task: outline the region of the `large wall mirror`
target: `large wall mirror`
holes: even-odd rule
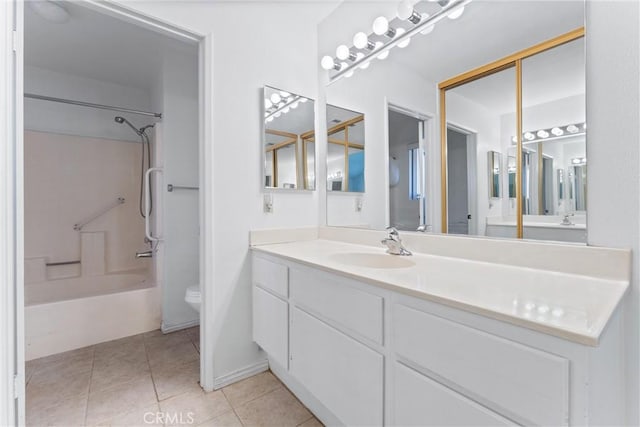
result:
[[[264,164],[263,183],[265,188],[289,189],[294,190],[298,189],[311,190],[315,189],[315,149],[314,126],[314,100],[276,88],[264,86],[264,122],[263,155]]]
[[[466,4],[463,13],[455,19],[443,19],[380,55],[374,55],[377,46],[385,44],[390,34],[371,32],[370,17],[385,16],[396,33],[410,32],[415,23],[396,17],[397,4],[343,3],[319,25],[319,52],[334,58],[336,66],[327,72],[325,92],[328,105],[343,105],[365,114],[367,149],[364,194],[338,198],[329,191],[327,195],[327,225],[368,227],[379,229],[392,225],[408,230],[417,229],[470,235],[586,242],[587,176],[585,108],[584,3],[580,1],[563,2],[475,0]],[[416,176],[421,200],[409,211],[409,192],[400,187],[403,178],[393,176],[408,159],[403,153],[400,157],[390,132],[394,117],[388,113],[393,105],[423,118],[425,133],[420,142]],[[443,2],[420,1],[412,6],[419,16],[437,16]],[[372,59],[349,70],[349,64],[362,56]],[[364,31],[366,37],[353,38],[356,31]]]

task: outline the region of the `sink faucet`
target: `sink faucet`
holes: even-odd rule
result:
[[[389,234],[386,238],[381,241],[381,243],[387,246],[387,253],[394,255],[409,256],[413,254],[403,246],[401,239],[397,230],[393,227],[388,227],[387,230],[389,230]]]
[[[561,225],[574,225],[569,218],[570,216],[574,216],[576,214],[572,213],[568,213],[570,214],[565,214],[563,219],[561,223]]]

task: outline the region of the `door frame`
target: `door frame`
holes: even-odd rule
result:
[[[0,31],[0,83],[0,131],[6,142],[0,148],[0,235],[11,237],[0,239],[0,344],[5,350],[0,353],[0,425],[25,425],[25,412],[24,301],[24,268],[23,197],[24,193],[23,172],[23,108],[24,3],[18,0],[0,2],[0,21],[3,25]],[[200,280],[202,295],[200,318],[201,351],[200,364],[200,383],[207,392],[213,390],[214,378],[213,340],[206,337],[213,337],[214,325],[214,266],[206,260],[213,259],[213,225],[214,191],[212,184],[213,143],[213,33],[202,34],[165,23],[151,16],[133,11],[112,1],[82,0],[82,5],[102,13],[171,37],[196,42],[199,49],[199,137],[200,169],[199,173],[200,221]]]
[[[422,128],[419,132],[419,137],[418,144],[420,149],[421,157],[419,164],[420,174],[420,180],[422,184],[423,194],[421,200],[419,214],[419,225],[424,225],[428,227],[433,227],[433,224],[427,224],[430,218],[434,218],[434,205],[435,197],[429,197],[426,195],[433,194],[429,185],[432,180],[429,176],[429,170],[427,170],[428,152],[429,147],[428,140],[434,140],[434,129],[433,124],[434,116],[409,108],[400,105],[385,98],[385,159],[388,161],[385,169],[385,196],[387,209],[385,215],[385,224],[390,225],[389,168],[388,164],[389,154],[389,110],[394,111],[417,119],[422,122]]]

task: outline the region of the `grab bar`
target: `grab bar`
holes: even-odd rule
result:
[[[150,177],[151,173],[156,172],[163,172],[163,168],[159,168],[150,168],[146,171],[145,176],[144,188],[145,198],[145,235],[148,240],[153,242],[156,241],[160,241],[163,239],[159,238],[153,237],[150,230],[150,217],[149,213],[150,209]]]
[[[168,192],[172,192],[175,190],[199,190],[199,187],[191,186],[182,186],[170,184],[167,185],[167,190]]]
[[[49,266],[59,266],[66,265],[81,264],[81,261],[79,260],[75,260],[77,261],[69,261],[57,262],[47,263],[44,265]]]
[[[84,226],[101,216],[112,209],[117,206],[125,203],[125,199],[119,196],[115,202],[107,206],[92,216],[85,220],[77,223],[72,226],[75,231],[81,231]]]

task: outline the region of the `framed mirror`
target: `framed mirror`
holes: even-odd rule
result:
[[[488,184],[489,192],[489,198],[501,198],[501,178],[502,176],[501,171],[502,157],[501,153],[494,151],[488,151],[488,166],[489,180],[488,178],[489,186]]]
[[[365,165],[364,161],[365,149],[364,114],[328,104],[326,109],[327,131],[327,191],[356,192],[361,193],[365,191],[364,170]]]
[[[264,112],[264,131],[262,148],[263,154],[263,187],[271,189],[306,190],[315,190],[315,184],[314,101],[309,98],[265,85],[263,92]]]

